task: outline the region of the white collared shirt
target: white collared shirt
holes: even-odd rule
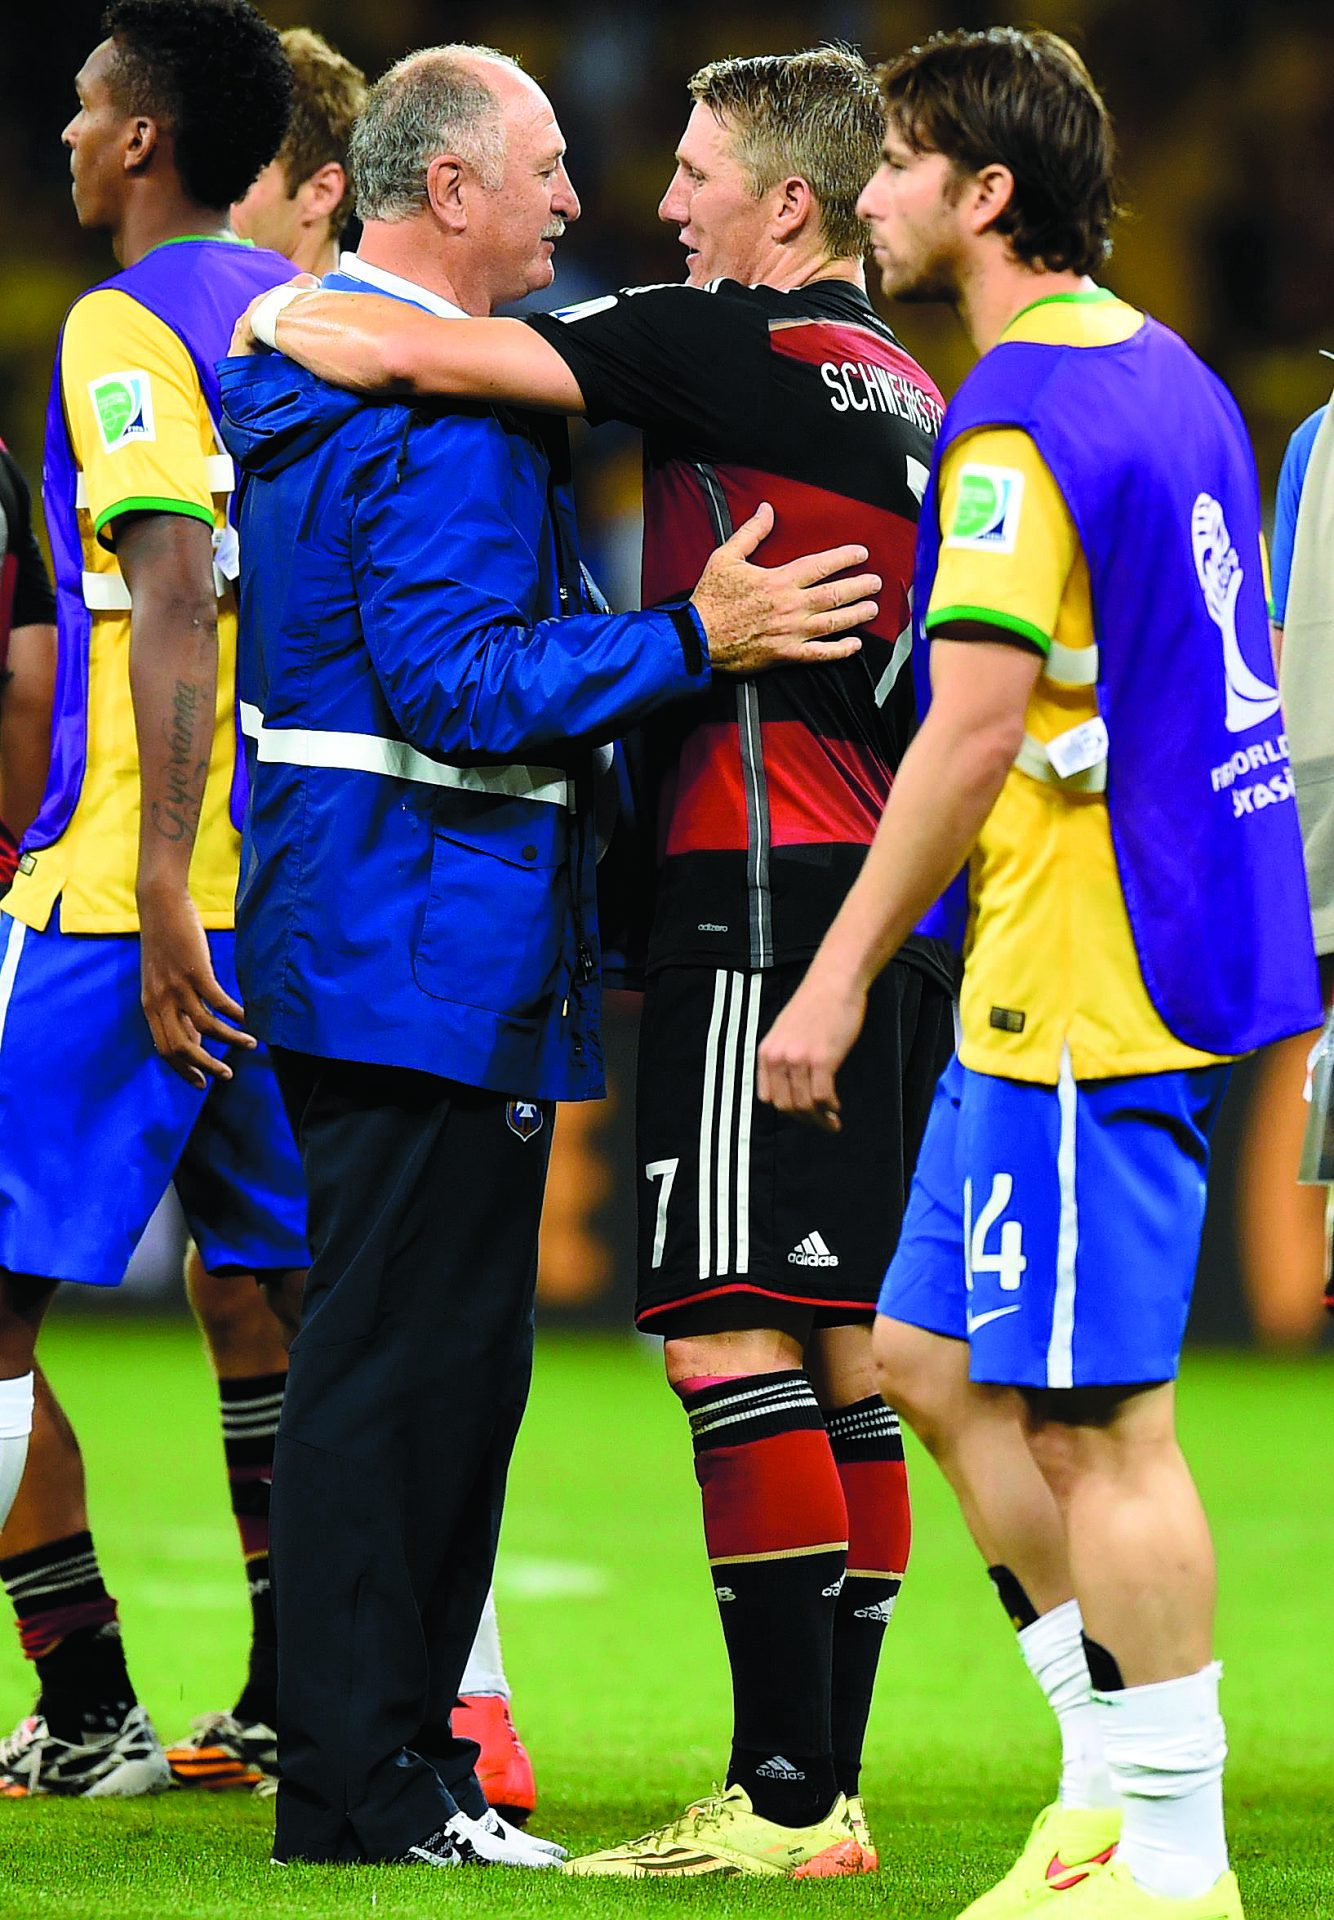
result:
[[[464,310],[417,283],[370,264],[355,253],[344,251],[339,257],[338,272],[419,305],[442,317],[469,318]]]

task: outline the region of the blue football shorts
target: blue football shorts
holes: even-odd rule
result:
[[[1145,1384],[1175,1378],[1192,1292],[1205,1206],[1209,1140],[1229,1074],[1225,1065],[1077,1084],[1066,1063],[1057,1087],[1019,1082],[968,1070],[954,1059],[938,1084],[900,1239],[878,1302],[881,1315],[969,1344],[972,1380],[1036,1389]]]
[[[300,1162],[266,1049],[231,1051],[232,1080],[194,1090],[157,1055],[140,1002],[140,949],[137,935],[63,934],[56,914],[41,933],[0,912],[0,1268],[16,1274],[115,1287],[156,1205],[173,1182],[192,1235],[209,1271],[246,1273],[301,1268],[308,1264],[305,1194]],[[228,993],[239,1000],[231,931],[207,934],[216,977]]]

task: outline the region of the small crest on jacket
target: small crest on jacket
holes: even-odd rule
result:
[[[540,1105],[535,1101],[515,1099],[508,1102],[506,1109],[506,1124],[524,1142],[538,1135],[543,1125],[543,1115]]]

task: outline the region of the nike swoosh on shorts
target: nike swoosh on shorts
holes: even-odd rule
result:
[[[997,1309],[975,1316],[967,1315],[967,1330],[970,1335],[991,1322],[1020,1311],[1020,1306],[1017,1304]]]

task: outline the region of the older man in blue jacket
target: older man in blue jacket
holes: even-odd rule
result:
[[[846,576],[866,555],[851,547],[769,572],[746,561],[772,522],[765,509],[717,553],[688,604],[614,618],[591,607],[578,556],[563,425],[485,405],[362,403],[269,355],[224,364],[227,442],[243,467],[240,691],[251,788],[238,907],[238,961],[249,1021],[270,1045],[307,1170],[313,1259],[277,1445],[272,1538],[280,1665],[277,1860],[556,1863],[561,1850],[504,1827],[480,1797],[471,1742],[453,1740],[449,1715],[491,1573],[508,1462],[529,1386],[537,1238],[554,1102],[602,1093],[592,798],[602,744],[665,702],[690,696],[718,673],[854,652],[839,634],[873,617],[874,575]],[[352,150],[364,240],[329,284],[384,293],[447,314],[481,314],[550,280],[553,243],[579,211],[550,103],[513,63],[479,49],[448,47],[402,61],[374,89]]]

